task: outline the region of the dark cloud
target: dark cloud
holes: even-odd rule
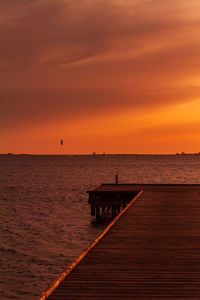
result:
[[[66,92],[36,91],[32,90],[27,92],[22,91],[6,92],[4,96],[8,99],[1,106],[1,119],[2,127],[5,131],[11,128],[21,127],[31,125],[37,125],[46,121],[70,121],[76,118],[91,118],[95,115],[101,114],[107,112],[113,114],[120,110],[121,112],[128,107],[134,109],[137,114],[143,109],[161,106],[166,106],[166,103],[173,105],[174,103],[187,101],[189,99],[196,99],[200,94],[200,87],[187,87],[189,88],[175,89],[158,89],[136,90],[133,96],[126,92],[112,90],[108,91],[96,90],[67,90]]]
[[[182,30],[183,23],[172,14],[168,15],[171,7],[163,4],[146,1],[142,1],[142,5],[127,4],[127,6],[122,6],[111,1],[49,1],[42,0],[32,3],[32,1],[24,1],[17,5],[15,1],[9,1],[10,7],[10,12],[8,3],[3,5],[7,7],[6,12],[6,16],[10,16],[11,25],[1,28],[1,60],[5,69],[9,67],[18,71],[24,68],[32,68],[40,64],[40,58],[58,50],[66,51],[64,58],[57,56],[55,63],[70,63],[74,61],[93,56],[113,49],[116,53],[123,43],[128,43],[123,47],[128,48],[129,45],[136,48],[143,46],[145,47],[149,42],[154,43],[164,35],[170,36],[179,29]],[[173,8],[177,8],[178,4],[173,4]]]

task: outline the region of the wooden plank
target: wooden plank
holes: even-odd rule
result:
[[[190,190],[199,189],[199,184],[182,184],[184,185],[176,184],[117,184],[119,185],[113,184],[100,184],[92,189],[92,190],[97,192],[106,191],[118,191],[122,192],[124,191],[128,191],[147,190],[154,190],[159,191],[157,190],[177,191],[177,192],[181,190]],[[88,193],[90,191],[89,189]]]
[[[83,299],[171,299],[200,299],[200,185],[168,185],[163,186],[159,185],[148,186],[142,185],[133,185],[136,190],[140,187],[145,189],[141,196],[124,211],[121,215],[117,217],[114,223],[103,236],[80,262],[48,297],[49,300],[68,299],[72,300]]]
[[[118,214],[114,220],[110,223],[99,237],[82,253],[72,264],[72,265],[67,268],[53,283],[49,289],[42,293],[41,297],[39,297],[40,300],[44,300],[47,299],[60,284],[60,283],[64,281],[64,280],[76,267],[84,258],[99,242],[107,233],[110,229],[126,211],[137,199],[142,193],[144,191],[140,191],[132,200],[127,206],[127,207]]]

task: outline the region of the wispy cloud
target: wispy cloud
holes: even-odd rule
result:
[[[2,0],[0,6],[2,18],[0,25],[0,65],[1,71],[0,80],[0,117],[1,127],[13,128],[50,120],[78,118],[82,115],[98,114],[110,110],[119,111],[131,108],[140,109],[162,105],[167,107],[173,103],[193,100],[200,97],[199,81],[200,75],[200,40],[199,36],[200,18],[200,3],[194,0],[189,2],[184,0],[170,2],[162,1],[123,1],[85,0],[81,1],[61,0],[16,1],[12,0]]]

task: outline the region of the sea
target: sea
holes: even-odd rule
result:
[[[86,191],[90,188],[100,183],[114,183],[116,173],[121,183],[200,183],[200,155],[73,155],[52,156],[48,155],[0,155],[0,300],[17,299],[21,300],[28,299],[33,300],[38,298],[41,293],[48,288],[51,284],[92,242],[104,229],[107,224],[97,222],[94,217],[90,217],[90,208],[88,204],[88,195]]]

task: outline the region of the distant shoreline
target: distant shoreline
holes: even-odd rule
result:
[[[115,154],[110,153],[106,154],[105,153],[101,154],[102,153],[90,154],[26,154],[8,153],[0,153],[0,156],[70,156],[86,156],[97,157],[114,156],[200,156],[200,153],[185,153],[161,154],[140,154],[136,153],[130,154],[123,153]]]

